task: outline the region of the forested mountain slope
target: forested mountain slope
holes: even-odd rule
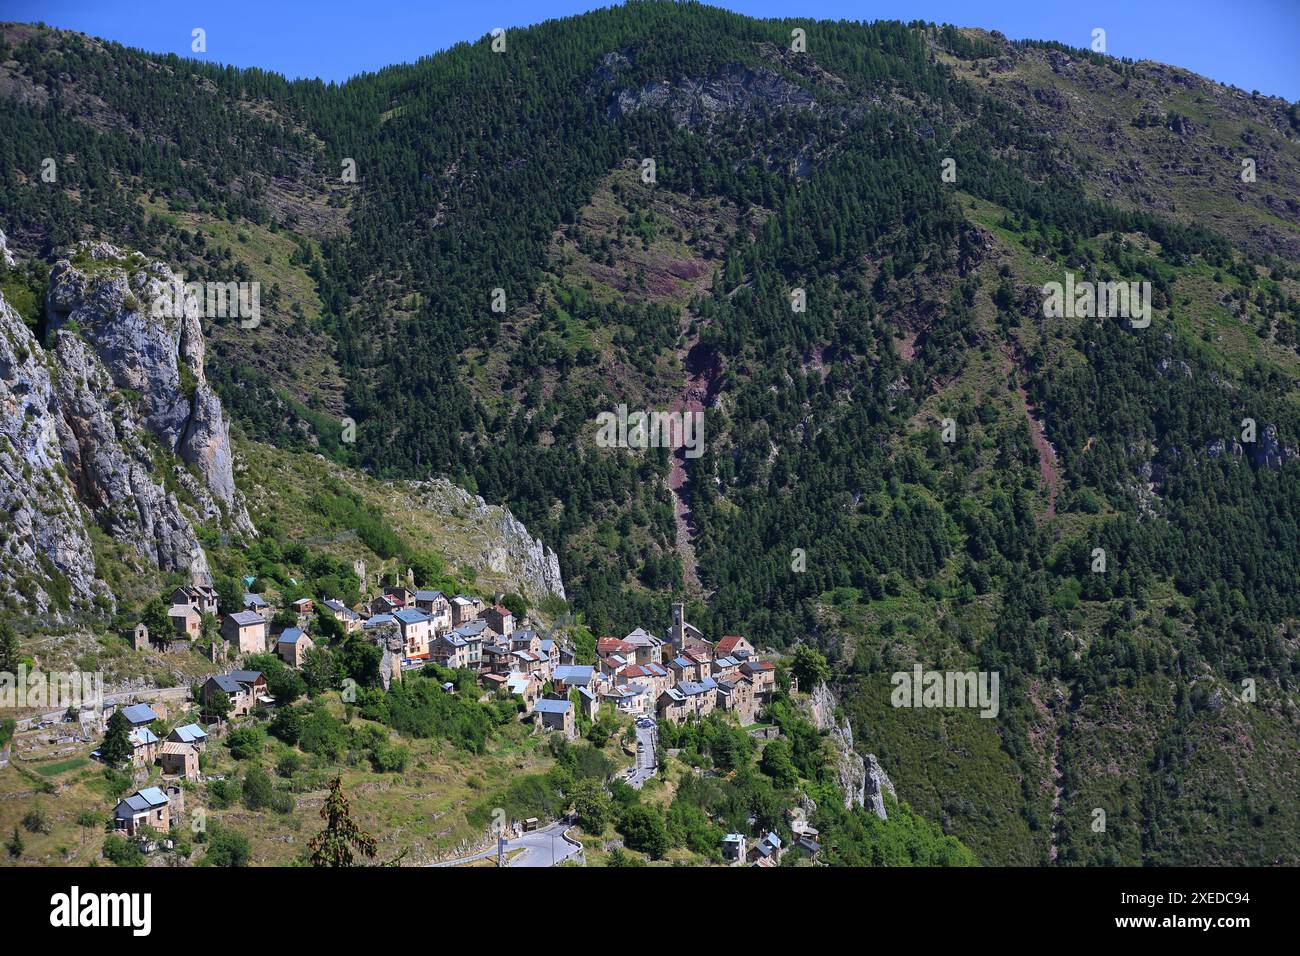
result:
[[[1300,857],[1300,729],[1295,711],[1300,603],[1300,392],[1300,135],[1295,104],[1224,88],[1175,68],[925,24],[758,21],[695,4],[635,3],[508,33],[505,53],[484,40],[334,86],[138,53],[72,34],[6,24],[0,54],[0,222],[17,250],[39,261],[76,238],[106,238],[164,258],[193,277],[258,279],[271,290],[259,327],[210,323],[208,376],[240,430],[286,449],[314,449],[383,477],[447,476],[512,511],[560,555],[569,598],[599,634],[659,623],[678,594],[709,636],[742,632],[766,647],[811,641],[837,657],[847,710],[911,803],[990,862],[1296,862]],[[916,663],[1001,671],[1004,706],[995,721],[888,707],[888,675]],[[643,409],[704,408],[705,454],[674,469],[671,454],[596,447],[594,418],[622,403]],[[1044,315],[1042,286],[1077,279],[1151,283],[1151,323]],[[40,332],[39,264],[5,275],[6,299]],[[343,416],[356,420],[355,444],[341,441]],[[57,184],[40,179],[45,158],[57,160]],[[1111,821],[1103,834],[1090,827],[1096,807]],[[791,50],[793,29],[806,30],[806,52]],[[1242,680],[1256,681],[1258,700],[1242,701]]]

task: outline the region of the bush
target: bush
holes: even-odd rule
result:
[[[277,764],[276,771],[278,775],[284,778],[291,778],[301,769],[302,761],[298,755],[293,753],[288,753],[281,757]]]
[[[645,806],[635,805],[624,811],[618,825],[619,832],[623,835],[626,846],[630,849],[648,854],[652,859],[661,859],[666,853],[669,847],[668,835],[663,819],[657,810]]]
[[[277,791],[271,796],[270,807],[274,812],[284,815],[291,813],[295,807],[295,800],[290,794]]]
[[[227,736],[226,744],[237,761],[251,759],[259,755],[265,739],[265,732],[261,727],[253,726],[237,728]]]
[[[230,780],[218,780],[208,783],[209,803],[213,809],[225,809],[232,805],[234,801],[240,797],[242,791],[237,782]]]
[[[35,833],[45,834],[50,832],[50,826],[44,812],[39,808],[33,808],[24,815],[21,822],[23,826],[28,832]]]
[[[260,767],[254,767],[249,770],[243,782],[242,793],[243,803],[248,810],[259,810],[270,806],[274,792],[269,777]]]
[[[201,862],[203,866],[240,867],[247,865],[250,855],[250,848],[247,838],[235,831],[225,827],[213,825],[208,835],[208,848]]]
[[[129,867],[143,866],[145,862],[144,856],[135,842],[115,834],[110,834],[105,839],[102,850],[103,857],[118,866]]]
[[[371,762],[375,771],[381,773],[398,773],[405,770],[409,759],[409,752],[406,747],[393,746],[385,741],[372,748],[370,755]]]

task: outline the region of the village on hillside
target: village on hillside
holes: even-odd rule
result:
[[[622,778],[637,790],[659,771],[659,725],[696,723],[716,713],[741,729],[755,724],[776,690],[776,665],[743,636],[731,635],[713,643],[686,619],[684,603],[671,604],[671,623],[664,638],[638,627],[622,637],[602,636],[595,641],[595,662],[581,662],[565,628],[552,626],[540,632],[529,618],[476,596],[392,584],[351,607],[339,600],[296,599],[280,610],[257,593],[244,592],[240,608],[224,610],[214,587],[200,581],[173,589],[168,617],[172,633],[152,634],[142,622],[120,633],[135,651],[151,649],[172,653],[187,646],[227,669],[192,685],[130,695],[113,706],[85,707],[63,715],[60,723],[77,722],[79,731],[64,731],[63,741],[104,741],[89,756],[130,774],[136,788],[112,807],[111,832],[149,853],[173,848],[169,838],[184,820],[186,790],[208,779],[204,755],[212,739],[232,740],[244,728],[262,725],[291,700],[278,699],[264,670],[269,663],[297,673],[306,667],[317,641],[341,634],[377,649],[377,683],[386,691],[433,667],[443,694],[476,696],[479,703],[512,702],[517,721],[535,733],[574,741],[606,712],[622,719],[635,746],[635,761]],[[717,850],[728,865],[774,866],[788,848],[776,832],[762,827],[752,834],[727,833]],[[796,847],[814,862],[818,854],[817,831],[801,818],[793,823]],[[522,837],[542,823],[533,818],[511,822],[509,832]],[[25,720],[27,733],[47,731],[53,720]],[[355,699],[356,690],[345,677],[341,699]],[[219,637],[204,643],[216,619]]]

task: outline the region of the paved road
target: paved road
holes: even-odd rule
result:
[[[522,847],[524,851],[510,859],[508,865],[514,867],[547,867],[554,866],[576,855],[581,852],[581,845],[565,836],[565,832],[573,825],[567,822],[559,822],[523,834],[518,838],[507,842],[507,855]]]
[[[580,853],[582,845],[563,836],[573,823],[560,821],[534,831],[524,833],[515,839],[507,841],[506,848],[509,866],[524,867],[546,867],[553,866]],[[497,857],[497,848],[493,848],[469,856],[441,863],[430,864],[431,867],[451,867],[465,865],[479,860]],[[509,857],[522,848],[522,853]]]
[[[656,760],[657,746],[657,731],[654,725],[648,728],[637,726],[636,731],[636,737],[641,749],[638,750],[634,767],[628,778],[629,785],[638,790],[642,788],[645,782],[657,772]]]

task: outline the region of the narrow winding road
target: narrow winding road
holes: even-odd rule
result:
[[[506,842],[507,865],[514,867],[545,867],[554,866],[581,853],[582,845],[566,836],[566,832],[572,827],[572,822],[560,821],[526,833]],[[466,857],[429,865],[434,868],[462,866],[481,860],[493,858],[497,855],[496,846]]]
[[[633,767],[627,781],[634,789],[641,789],[647,780],[657,772],[657,731],[654,725],[646,728],[637,725],[636,734],[639,747]]]

